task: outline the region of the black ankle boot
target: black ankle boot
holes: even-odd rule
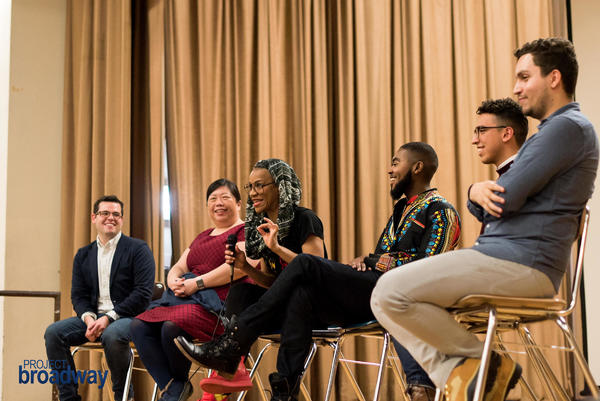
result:
[[[247,349],[241,347],[241,337],[239,325],[236,316],[233,316],[230,322],[225,328],[225,333],[211,342],[200,345],[195,345],[188,341],[184,337],[180,336],[175,339],[175,343],[181,352],[191,361],[196,364],[212,369],[216,370],[224,377],[229,378],[233,376],[236,372],[242,356],[247,353]]]
[[[279,373],[275,372],[269,375],[269,381],[271,386],[272,394],[271,401],[297,401],[298,383],[291,383],[287,377],[281,376]],[[299,380],[294,380],[296,382]]]

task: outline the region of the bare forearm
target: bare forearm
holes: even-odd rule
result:
[[[296,253],[287,248],[282,246],[278,246],[278,248],[273,252],[275,253],[284,261],[289,264],[297,255]]]
[[[268,288],[272,285],[276,277],[272,275],[265,273],[262,271],[254,268],[248,264],[247,264],[246,268],[250,268],[245,271],[252,280],[257,284],[263,287]],[[262,269],[266,271],[266,267],[262,259],[260,265],[264,268]]]
[[[224,263],[218,267],[200,276],[202,279],[206,288],[216,287],[224,285],[229,283],[231,278],[231,266]],[[246,273],[235,268],[233,280],[236,280],[246,276]]]

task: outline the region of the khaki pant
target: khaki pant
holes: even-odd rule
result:
[[[426,258],[389,271],[379,279],[371,297],[371,307],[376,318],[412,355],[428,373],[438,388],[443,388],[452,369],[465,357],[480,358],[484,344],[473,334],[464,329],[445,309],[464,296],[472,294],[483,294],[522,297],[552,297],[555,293],[554,288],[549,278],[541,272],[527,266],[512,262],[487,256],[473,249],[463,249]]]

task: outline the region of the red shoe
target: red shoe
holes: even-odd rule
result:
[[[231,380],[228,380],[217,374],[211,375],[211,377],[201,380],[200,383],[201,388],[207,393],[220,394],[224,394],[249,390],[253,387],[251,379],[248,372],[245,367],[243,358],[235,374]]]
[[[225,401],[229,398],[229,394],[214,394],[206,392],[204,392],[202,398],[197,401]]]

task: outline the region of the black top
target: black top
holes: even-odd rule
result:
[[[297,205],[294,212],[294,218],[288,236],[281,241],[281,245],[298,254],[302,253],[302,246],[310,235],[316,236],[324,240],[324,231],[322,222],[318,216],[311,210]],[[327,258],[327,252],[325,246],[325,258]]]
[[[312,210],[302,207],[296,206],[294,210],[294,218],[290,227],[289,234],[285,238],[280,241],[280,245],[285,247],[295,253],[299,254],[303,253],[302,246],[310,235],[314,235],[324,240],[323,229],[323,225],[320,219]],[[277,256],[269,262],[266,258],[267,268],[273,275],[279,275],[287,263]],[[327,258],[327,252],[324,244],[324,257]]]

